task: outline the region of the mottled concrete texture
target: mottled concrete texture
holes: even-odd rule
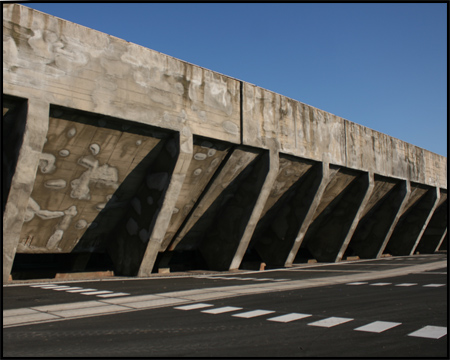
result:
[[[305,260],[340,261],[349,256],[372,258],[388,253],[402,255],[447,249],[447,159],[441,156],[281,95],[70,22],[15,4],[3,4],[3,160],[2,164],[3,256],[3,282],[8,281],[17,254],[73,254],[72,271],[85,271],[92,254],[104,254],[112,262],[115,275],[146,276],[153,272],[198,269],[228,270],[264,263],[268,266],[288,266]]]

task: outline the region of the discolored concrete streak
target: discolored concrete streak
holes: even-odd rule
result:
[[[295,262],[311,260],[333,262],[352,256],[375,258],[387,253],[403,256],[417,251],[428,253],[447,248],[447,159],[443,157],[334,115],[253,85],[17,4],[3,4],[3,159],[2,163],[3,257],[3,281],[7,282],[24,255],[34,258],[51,254],[69,271],[113,270],[116,275],[145,276],[157,271],[218,270],[271,266],[290,266]],[[107,269],[100,259],[110,259]]]

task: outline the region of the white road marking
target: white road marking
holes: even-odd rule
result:
[[[436,339],[438,339],[446,335],[447,333],[447,329],[446,327],[434,326],[426,326],[412,333],[408,334],[408,336],[417,337]]]
[[[65,291],[70,290],[83,289],[79,287],[65,287],[61,288],[55,288],[51,290],[60,291]]]
[[[371,286],[384,286],[393,284],[391,283],[385,283],[382,282],[378,283],[373,283],[369,285]]]
[[[241,307],[225,306],[227,307],[222,307],[213,309],[203,310],[200,312],[211,314],[219,314],[227,312],[235,311],[240,310],[243,308]]]
[[[126,296],[131,295],[128,293],[112,293],[114,294],[110,294],[98,295],[96,296],[103,298],[115,297]]]
[[[422,286],[424,287],[441,287],[446,285],[444,284],[428,284],[426,285]]]
[[[212,304],[200,303],[196,303],[198,304],[192,304],[183,306],[175,307],[175,309],[182,310],[190,310],[203,308],[213,306]]]
[[[345,323],[353,320],[353,318],[334,317],[330,317],[328,318],[311,323],[307,325],[313,326],[324,327],[328,328]]]
[[[356,328],[353,330],[360,331],[369,332],[380,333],[387,330],[402,324],[400,323],[394,322],[376,321],[366,325]]]
[[[406,287],[413,286],[417,285],[417,283],[400,283],[402,284],[397,284],[394,286],[402,287]]]
[[[110,294],[114,292],[110,291],[90,291],[88,292],[82,292],[79,294],[86,295],[95,295],[106,294]]]
[[[58,287],[61,285],[33,285],[29,287],[38,288],[47,288],[51,289],[50,288]]]
[[[89,291],[97,291],[97,289],[86,289],[80,288],[82,289],[72,290],[68,290],[65,292],[72,293],[86,292]]]
[[[312,316],[311,314],[291,313],[289,314],[287,314],[271,318],[267,319],[269,321],[281,322],[285,323],[301,319]]]
[[[350,283],[345,284],[347,285],[359,285],[368,284],[368,282],[354,282]]]
[[[121,305],[133,308],[135,309],[148,308],[163,306],[175,305],[177,304],[184,303],[187,301],[183,299],[173,298],[162,298],[160,299],[151,300],[145,301],[132,302],[122,303]]]
[[[276,311],[266,310],[252,310],[254,311],[250,311],[242,313],[231,315],[235,317],[246,318],[251,318],[268,314],[273,313]]]
[[[70,286],[60,286],[51,288],[48,289],[55,290],[59,290],[57,291],[63,290],[67,290],[71,288]]]

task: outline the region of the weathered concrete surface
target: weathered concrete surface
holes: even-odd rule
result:
[[[15,254],[48,254],[71,256],[71,271],[87,271],[99,254],[109,259],[111,268],[94,270],[114,270],[116,274],[145,276],[160,269],[236,269],[251,261],[272,266],[290,266],[297,260],[339,261],[347,256],[378,257],[384,253],[405,254],[445,249],[447,245],[447,158],[438,155],[318,109],[264,89],[17,4],[3,4],[3,144],[2,182],[3,238],[3,278],[5,282],[18,264]]]

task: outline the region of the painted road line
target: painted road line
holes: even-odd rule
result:
[[[182,310],[190,310],[199,309],[207,307],[209,307],[213,306],[212,304],[200,303],[196,303],[198,304],[193,304],[176,307],[173,309]]]
[[[279,282],[280,281],[288,281],[292,279],[274,279],[273,281]]]
[[[391,283],[385,283],[382,282],[378,283],[373,283],[369,285],[371,286],[385,286],[393,284]]]
[[[29,287],[36,288],[52,288],[62,286],[60,285],[44,285],[40,284],[42,285],[33,285]]]
[[[353,318],[334,317],[330,317],[328,318],[311,323],[307,325],[313,326],[324,327],[328,328],[345,323],[353,320]]]
[[[57,291],[63,291],[72,290],[83,289],[79,287],[64,287],[62,288],[57,288],[51,289]]]
[[[367,332],[380,333],[387,330],[402,324],[400,323],[394,322],[376,321],[366,325],[356,328],[353,330]]]
[[[311,314],[291,313],[289,314],[287,314],[271,318],[267,319],[269,321],[281,322],[285,323],[301,319],[306,318],[312,316]]]
[[[231,315],[235,317],[246,318],[251,318],[268,314],[273,313],[276,311],[266,310],[252,310],[254,311],[250,311],[242,313]]]
[[[417,285],[417,283],[400,283],[402,284],[397,284],[394,286],[402,287],[406,287],[413,286]]]
[[[175,305],[188,302],[184,299],[172,298],[160,298],[162,299],[149,300],[147,301],[129,302],[121,304],[121,305],[129,307],[136,309],[149,308],[162,306],[166,306]]]
[[[446,327],[434,326],[425,326],[425,327],[418,330],[412,333],[408,334],[408,336],[417,337],[436,339],[438,339],[446,335],[447,333],[447,329]]]
[[[114,293],[112,294],[107,294],[101,295],[97,295],[97,297],[105,298],[114,297],[118,297],[131,295],[128,293]]]
[[[441,287],[446,285],[444,284],[426,284],[428,285],[423,285],[423,287]]]
[[[112,291],[90,291],[88,292],[82,292],[79,294],[86,295],[95,295],[106,294],[110,294],[114,292]]]
[[[368,284],[368,282],[354,282],[350,283],[345,284],[347,285],[359,285]]]
[[[219,308],[204,310],[200,312],[211,314],[219,314],[234,311],[240,310],[243,308],[241,307],[225,306],[227,307],[221,307]]]
[[[97,291],[97,289],[85,289],[81,288],[83,289],[72,290],[68,290],[65,292],[72,293],[77,293],[91,291]]]
[[[49,290],[61,291],[65,290],[69,290],[73,288],[69,286],[65,286],[63,287],[56,288],[52,288]]]

